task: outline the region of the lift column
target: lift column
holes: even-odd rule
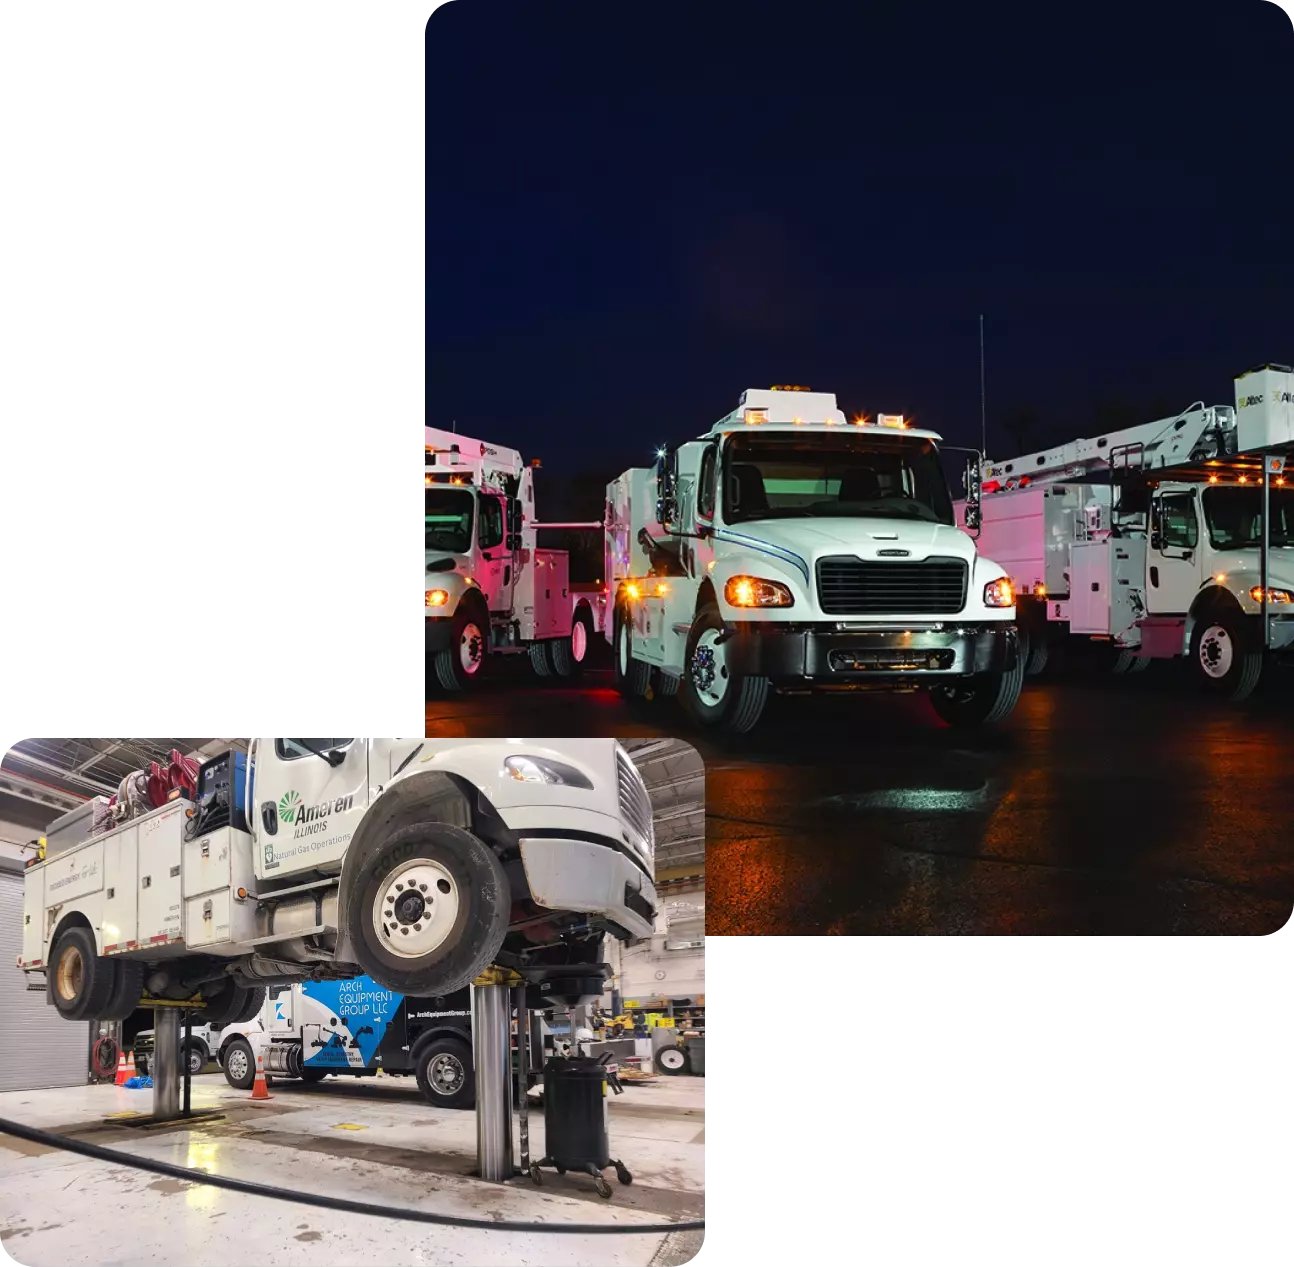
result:
[[[151,1072],[153,1080],[153,1121],[164,1121],[179,1117],[182,1068],[180,1048],[180,1016],[177,1007],[154,1007],[154,1024],[155,1046]]]
[[[512,1146],[511,988],[516,975],[496,968],[479,977],[472,985],[472,1028],[476,1091],[477,1159],[480,1178],[492,1182],[504,1182],[515,1175]]]

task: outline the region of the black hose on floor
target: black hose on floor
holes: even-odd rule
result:
[[[327,1209],[379,1217],[481,1230],[578,1234],[659,1234],[705,1228],[704,1220],[632,1225],[555,1223],[475,1219],[299,1192],[218,1175],[145,1158],[58,1135],[0,1117],[0,1133],[92,1158],[190,1182]]]

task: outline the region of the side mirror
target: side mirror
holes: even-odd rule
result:
[[[964,475],[964,482],[966,494],[966,502],[964,510],[964,527],[970,531],[978,531],[982,523],[981,500],[981,455],[976,451],[967,460]]]
[[[977,502],[968,501],[964,510],[964,525],[967,529],[976,530],[980,528],[982,520],[981,515],[981,508]]]
[[[1159,531],[1155,531],[1150,534],[1150,549],[1158,551],[1163,548],[1162,536]]]
[[[658,456],[656,469],[657,493],[655,517],[658,524],[663,527],[676,520],[678,511],[676,479],[677,473],[675,452],[667,451]]]

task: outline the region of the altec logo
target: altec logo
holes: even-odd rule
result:
[[[1263,396],[1261,393],[1256,395],[1246,396],[1239,398],[1238,405],[1239,408],[1244,408],[1256,405],[1261,404],[1263,400]]]

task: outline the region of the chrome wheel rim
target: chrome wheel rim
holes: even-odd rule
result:
[[[227,1059],[228,1072],[235,1081],[240,1081],[247,1075],[250,1065],[247,1053],[242,1047],[236,1047],[228,1054]]]
[[[438,1053],[429,1064],[427,1072],[428,1081],[437,1094],[448,1096],[455,1094],[464,1084],[467,1073],[461,1061],[453,1053]]]
[[[710,707],[718,707],[725,698],[729,684],[729,676],[725,646],[719,640],[722,630],[710,629],[701,634],[694,649],[689,671],[693,688],[701,702]]]

